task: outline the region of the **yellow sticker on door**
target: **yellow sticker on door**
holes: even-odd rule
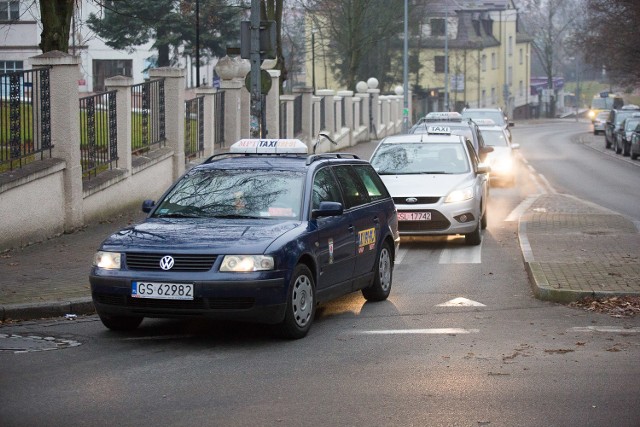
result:
[[[363,248],[368,245],[370,250],[375,247],[376,239],[376,231],[374,227],[369,229],[363,230],[358,232],[359,240],[359,248]]]

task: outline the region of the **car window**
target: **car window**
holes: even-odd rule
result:
[[[627,119],[625,123],[625,130],[630,131],[636,128],[636,127],[640,121],[639,119]]]
[[[474,171],[477,171],[477,169],[479,162],[478,154],[476,152],[473,146],[473,145],[468,142],[467,143],[467,148],[472,165]]]
[[[486,145],[491,146],[500,146],[504,147],[508,146],[507,138],[504,132],[500,129],[482,129],[481,132],[484,139]]]
[[[384,144],[379,147],[371,159],[371,164],[378,173],[382,175],[425,174],[449,174],[464,173],[469,171],[469,167],[463,147],[460,143],[444,143],[430,142],[428,143]]]
[[[351,208],[368,203],[370,200],[366,189],[360,180],[357,174],[350,165],[342,165],[333,167],[341,187],[345,202],[345,208]]]
[[[318,209],[321,201],[329,201],[343,203],[342,197],[340,192],[340,188],[333,174],[329,168],[321,168],[315,175],[313,183],[312,205],[312,209]]]
[[[300,172],[271,170],[249,169],[230,170],[222,169],[196,169],[183,177],[158,204],[153,216],[158,217],[262,217],[299,218],[301,210],[304,174]]]
[[[360,177],[367,190],[369,196],[372,201],[378,200],[390,197],[388,192],[384,184],[378,175],[372,167],[368,165],[354,165],[353,167]]]

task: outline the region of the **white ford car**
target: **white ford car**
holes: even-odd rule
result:
[[[443,125],[428,126],[428,132],[423,134],[396,135],[385,138],[381,141],[372,155],[370,162],[381,177],[393,198],[398,211],[399,230],[401,236],[440,235],[464,235],[466,243],[470,245],[480,245],[482,237],[481,231],[487,226],[487,205],[489,192],[487,174],[491,168],[480,162],[472,143],[462,136],[451,134],[451,130]]]

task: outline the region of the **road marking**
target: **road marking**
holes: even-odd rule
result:
[[[640,327],[629,328],[625,328],[609,326],[588,326],[586,327],[574,327],[569,329],[570,332],[594,332],[617,333],[629,333],[631,334],[640,333]]]
[[[476,246],[469,246],[450,248],[446,248],[442,250],[439,260],[440,264],[481,264],[481,245]]]
[[[394,264],[400,264],[406,255],[408,251],[408,249],[400,249],[395,260]]]
[[[462,297],[458,297],[444,303],[439,304],[435,306],[442,307],[468,307],[473,306],[480,307],[484,307],[487,305]]]
[[[429,329],[410,329],[388,330],[377,330],[359,331],[358,333],[366,335],[396,335],[419,334],[462,334],[479,333],[479,329],[448,328],[431,328]]]
[[[522,215],[535,201],[539,196],[534,194],[533,196],[529,196],[518,205],[507,217],[504,221],[511,222],[518,221]]]

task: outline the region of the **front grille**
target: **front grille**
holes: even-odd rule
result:
[[[114,295],[99,293],[94,293],[93,298],[98,303],[107,305],[122,306],[133,308],[162,309],[185,310],[241,310],[253,308],[256,299],[249,297],[225,298],[196,298],[193,300],[173,300],[138,298],[134,298],[128,295]]]
[[[174,266],[169,270],[173,272],[187,272],[210,271],[218,255],[206,254],[171,254],[174,259]],[[129,270],[163,271],[160,266],[160,260],[165,256],[170,254],[164,253],[160,254],[146,253],[126,253],[126,265]]]
[[[430,210],[431,214],[431,221],[398,221],[398,228],[401,233],[406,233],[428,231],[435,231],[449,229],[450,223],[445,216],[438,211]]]
[[[437,204],[440,199],[440,197],[413,197],[418,200],[417,201],[413,203],[408,203],[406,199],[412,198],[412,197],[393,197],[393,200],[395,204],[411,204],[411,205],[416,204]]]

